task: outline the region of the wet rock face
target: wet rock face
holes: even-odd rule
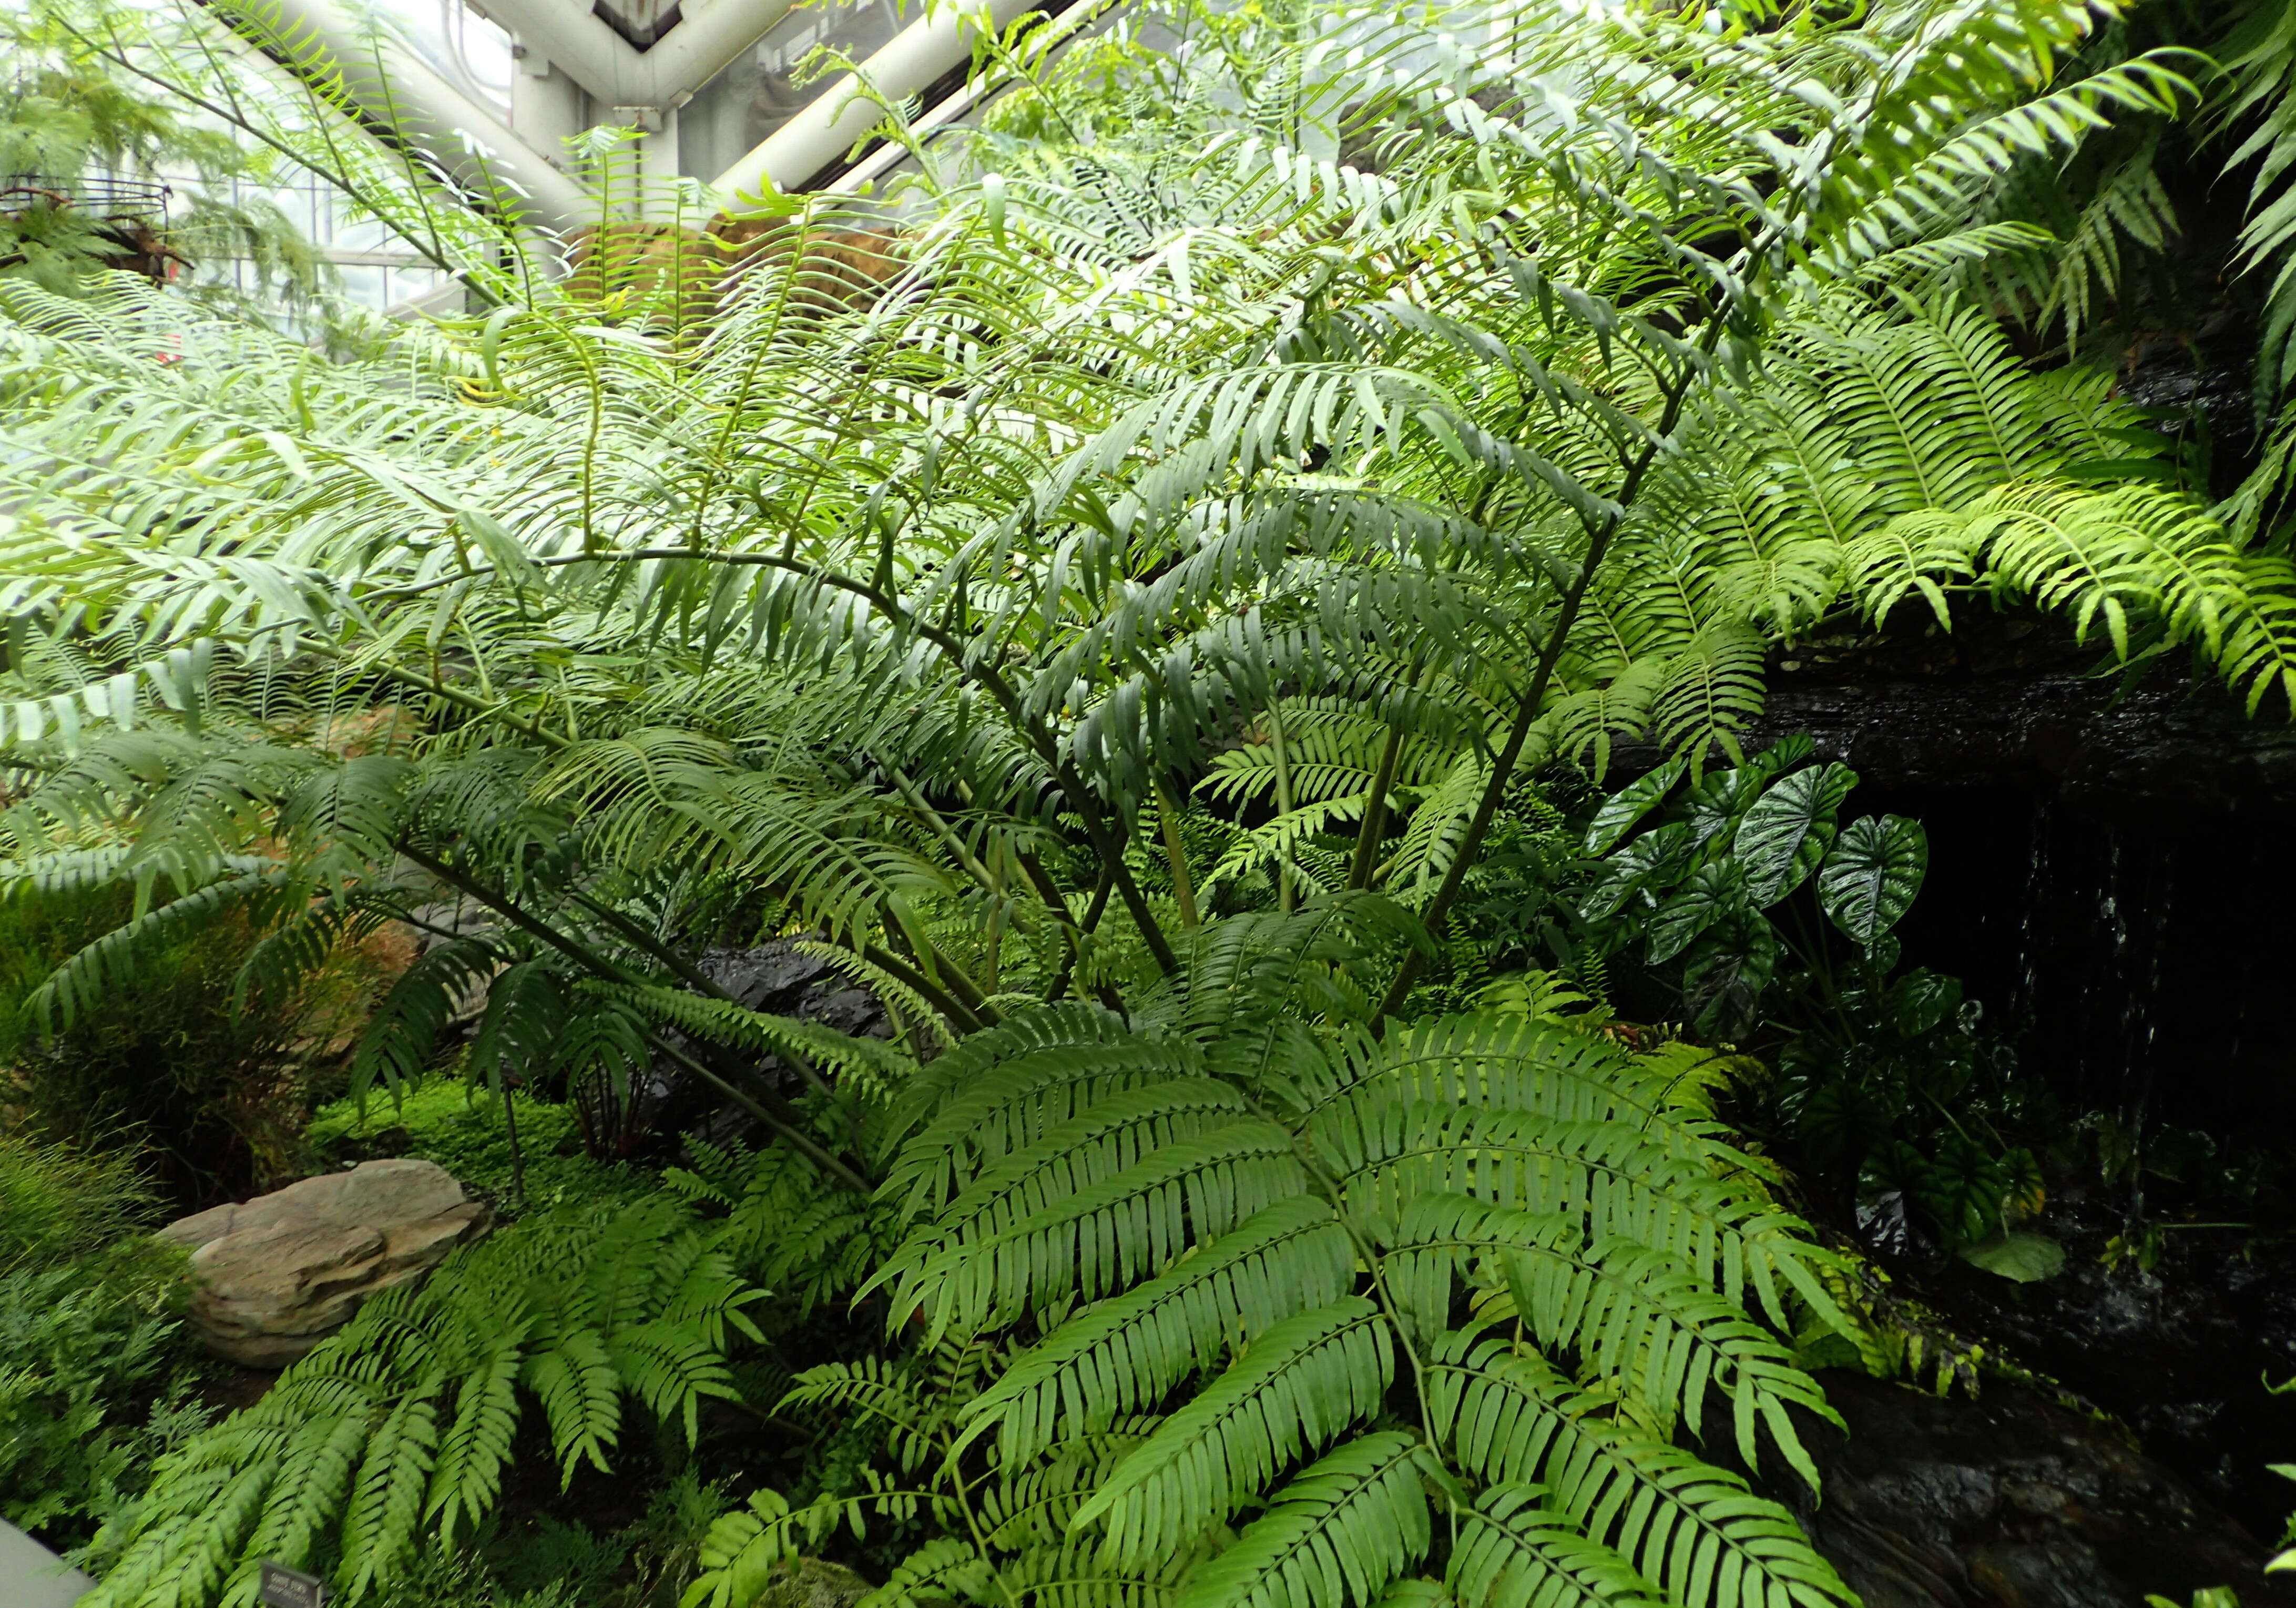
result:
[[[695,962],[696,968],[734,1000],[750,1009],[813,1022],[851,1036],[890,1039],[895,1030],[890,1015],[875,995],[856,985],[824,960],[797,948],[798,939],[778,939],[751,948],[709,949]],[[725,1102],[718,1091],[665,1060],[656,1063],[648,1115],[649,1127],[664,1141],[673,1141],[690,1132],[715,1143],[733,1139],[760,1144],[766,1136],[748,1113]],[[758,1073],[783,1094],[794,1094],[801,1086],[798,1073],[774,1056],[764,1056],[758,1062]]]
[[[2140,1608],[2149,1593],[2185,1602],[2200,1587],[2232,1585],[2250,1608],[2296,1606],[2296,1589],[2261,1571],[2268,1551],[2162,1465],[2133,1449],[2115,1429],[2015,1387],[1989,1384],[1980,1400],[1944,1400],[1853,1373],[1824,1374],[1828,1398],[1849,1426],[1848,1438],[1824,1433],[1811,1442],[1824,1480],[1824,1502],[1802,1509],[1804,1527],[1869,1608]]]
[[[893,1026],[882,1003],[816,956],[800,951],[793,939],[777,939],[746,949],[709,949],[697,964],[697,969],[746,1008],[813,1021],[852,1036],[890,1038]]]
[[[1948,634],[1915,610],[1900,609],[1885,637],[1850,637],[1781,649],[1772,654],[1767,705],[1749,747],[1798,731],[1810,734],[1823,756],[1847,760],[1869,786],[1889,789],[2010,789],[2048,795],[2102,821],[2169,824],[2196,815],[2296,810],[2296,730],[2277,704],[2251,720],[2242,700],[2214,682],[2194,679],[2187,656],[2175,655],[2132,685],[2097,672],[2107,644],[2079,645],[2060,620],[1971,611]]]
[[[2296,1249],[2237,1231],[2165,1222],[2151,1268],[2104,1262],[2105,1241],[2122,1230],[2126,1194],[2092,1189],[2061,1192],[2038,1226],[2062,1240],[2070,1252],[2061,1274],[2022,1286],[1956,1262],[1924,1269],[1893,1269],[1956,1328],[2110,1409],[2152,1454],[2261,1538],[2274,1538],[2296,1505],[2296,1483],[2272,1473],[2270,1464],[2296,1462],[2296,1395],[2274,1395],[2269,1385],[2296,1375]]]

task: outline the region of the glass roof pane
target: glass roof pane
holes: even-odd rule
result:
[[[512,66],[511,35],[461,0],[379,0],[379,8],[401,26],[402,36],[424,62],[474,100],[508,118]]]

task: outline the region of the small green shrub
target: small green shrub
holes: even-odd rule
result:
[[[20,1138],[0,1139],[0,1514],[61,1546],[86,1540],[99,1523],[139,1489],[152,1458],[205,1423],[205,1411],[184,1399],[191,1355],[177,1323],[183,1252],[151,1240],[145,1231],[156,1202],[127,1160],[39,1145]]]
[[[100,1254],[117,1245],[124,1235],[151,1220],[157,1211],[156,1194],[126,1158],[38,1144],[20,1136],[0,1136],[0,1272],[54,1264]]]
[[[408,1573],[374,1599],[378,1608],[588,1608],[578,1580],[554,1580],[533,1590],[517,1591],[504,1586],[472,1552],[447,1550],[422,1552]]]
[[[20,1527],[57,1542],[85,1541],[99,1523],[139,1488],[150,1460],[205,1423],[206,1410],[184,1399],[178,1366],[184,1360],[171,1280],[88,1282],[82,1268],[69,1267],[0,1275],[0,1513]]]

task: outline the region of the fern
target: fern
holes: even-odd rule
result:
[[[260,1558],[325,1574],[350,1602],[365,1600],[406,1573],[419,1551],[475,1528],[493,1512],[528,1400],[539,1404],[567,1479],[578,1460],[602,1467],[621,1436],[626,1399],[693,1439],[701,1401],[734,1397],[725,1356],[735,1335],[758,1336],[745,1310],[763,1298],[712,1245],[720,1230],[699,1222],[664,1197],[650,1198],[615,1212],[594,1209],[528,1220],[452,1256],[424,1284],[390,1291],[367,1303],[348,1326],[287,1370],[258,1404],[201,1432],[159,1461],[148,1497],[111,1521],[94,1545],[109,1565],[91,1603],[214,1602],[226,1581],[244,1591]]]
[[[1320,906],[1260,927],[1246,952],[1212,939],[1172,987],[1193,1001],[1175,1079],[1141,1064],[1160,1045],[1078,1006],[1023,1015],[959,1046],[898,1108],[906,1137],[882,1194],[913,1220],[874,1283],[890,1287],[893,1330],[917,1338],[909,1365],[815,1374],[790,1402],[865,1405],[893,1428],[900,1470],[952,1505],[976,1485],[996,1514],[1054,1514],[1097,1569],[1124,1578],[1193,1557],[1177,1603],[1369,1604],[1440,1553],[1456,1587],[1486,1595],[1530,1589],[1698,1601],[1726,1577],[1732,1599],[1816,1608],[1848,1596],[1784,1512],[1674,1440],[1715,1437],[1750,1463],[1771,1448],[1816,1481],[1790,1410],[1827,1411],[1777,1335],[1813,1322],[1856,1328],[1826,1289],[1836,1266],[1770,1198],[1670,1054],[1641,1062],[1608,1040],[1514,1015],[1464,1016],[1374,1036],[1341,1029],[1295,1047],[1278,1095],[1255,1087],[1220,1043],[1312,996],[1333,911]],[[688,1600],[728,1602],[774,1533],[808,1521],[756,1513],[721,1525],[718,1556]],[[1025,1525],[965,1558],[1016,1588],[1035,1577],[1046,1533]],[[976,1162],[955,1145],[965,1132],[996,1135]],[[1727,1427],[1705,1423],[1710,1386],[1730,1406]],[[1123,1443],[1107,1458],[1078,1450],[1113,1434]]]

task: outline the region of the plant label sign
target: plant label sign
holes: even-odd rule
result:
[[[327,1594],[320,1579],[268,1560],[260,1563],[258,1598],[270,1608],[324,1608]]]

